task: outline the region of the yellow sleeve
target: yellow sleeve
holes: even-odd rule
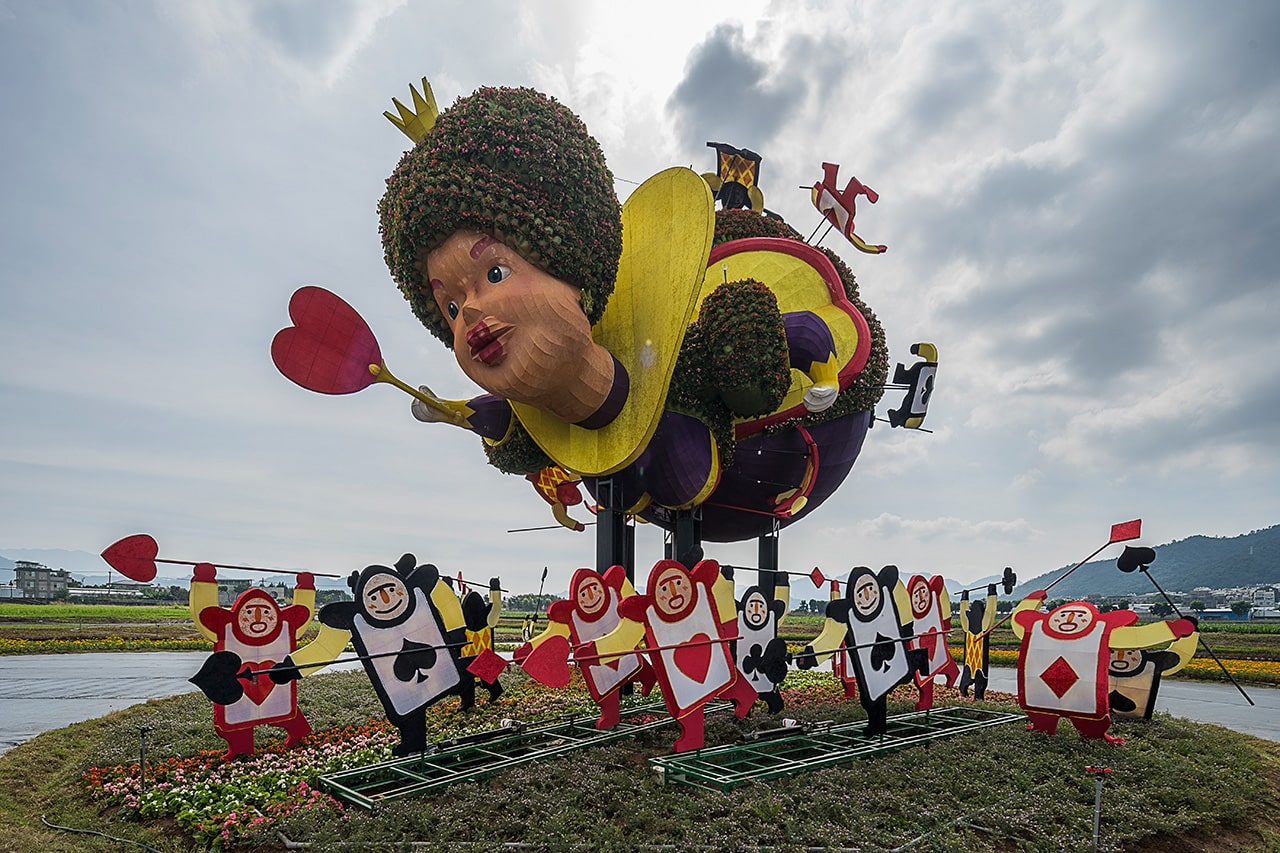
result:
[[[570,630],[568,624],[549,619],[547,626],[543,631],[529,640],[531,647],[536,648],[543,642],[554,636],[558,636],[570,639]]]
[[[711,588],[718,621],[722,623],[737,620],[737,604],[733,580],[726,579],[723,574],[717,572],[717,577]]]
[[[994,626],[996,620],[998,604],[998,595],[988,595],[986,601],[986,605],[983,616],[982,631],[987,632],[991,631]]]
[[[308,613],[308,621],[315,615],[315,606],[316,592],[314,588],[310,589],[299,588],[295,587],[292,599],[292,604],[296,606],[300,605],[306,608]]]
[[[1199,640],[1199,632],[1195,632],[1185,637],[1177,639],[1170,645],[1168,650],[1178,655],[1179,661],[1175,666],[1164,671],[1163,675],[1169,675],[1178,671],[1191,661],[1197,651]]]
[[[909,595],[903,583],[900,581],[894,585],[892,593],[899,623],[904,626],[909,626],[913,624],[912,610]]]
[[[774,596],[775,600],[781,601],[783,605],[782,614],[778,617],[777,624],[780,624],[789,612],[790,608],[790,584],[776,584],[774,590]]]
[[[501,618],[502,604],[501,591],[490,589],[489,594],[491,605],[489,616],[487,622],[488,627],[492,629],[497,627]]]
[[[433,589],[430,596],[432,602],[440,616],[446,631],[450,631],[465,627],[465,620],[459,599],[450,586],[442,580],[438,580]]]
[[[597,653],[601,655],[601,662],[623,655],[636,649],[645,637],[645,627],[642,623],[629,619],[624,618],[614,630],[596,640],[595,645]]]
[[[1149,649],[1172,643],[1176,638],[1168,623],[1164,621],[1159,621],[1143,625],[1135,625],[1113,629],[1109,635],[1108,644],[1112,649]]]
[[[216,582],[200,581],[193,580],[190,585],[189,596],[189,607],[192,619],[199,633],[207,639],[216,643],[217,635],[200,621],[199,615],[203,610],[211,607],[218,608],[218,587]]]
[[[957,605],[959,616],[959,620],[966,633],[968,633],[968,621],[967,619],[970,603],[968,599],[962,597]]]
[[[1023,639],[1024,633],[1016,618],[1016,614],[1025,610],[1037,610],[1046,598],[1042,595],[1037,596],[1034,592],[1032,595],[1025,598],[1011,611],[1008,618],[1011,628],[1016,638],[1020,641]]]
[[[945,621],[950,619],[952,615],[952,608],[948,590],[943,585],[939,600],[941,618]]]
[[[320,623],[318,636],[305,646],[291,653],[290,657],[295,665],[303,668],[298,671],[302,677],[318,671],[328,664],[333,662],[345,649],[350,639],[350,632]]]
[[[847,625],[826,617],[821,633],[808,645],[813,649],[818,665],[823,663],[844,644],[847,631]]]

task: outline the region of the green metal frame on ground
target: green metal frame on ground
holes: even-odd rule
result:
[[[625,718],[651,713],[658,718],[644,723],[623,722],[608,731],[594,728],[595,718],[586,716],[531,726],[518,724],[437,744],[427,752],[362,767],[321,775],[318,787],[337,798],[370,809],[380,803],[412,795],[433,793],[460,782],[484,780],[496,772],[532,761],[554,758],[567,753],[657,729],[674,723],[663,703],[652,703],[624,711]],[[729,703],[713,703],[727,709]],[[708,712],[721,709],[708,706]]]
[[[850,762],[987,727],[1027,720],[1024,715],[988,710],[965,705],[916,712],[888,717],[888,733],[878,736],[866,736],[866,721],[838,724],[812,724],[775,730],[768,735],[723,746],[650,759],[650,765],[666,784],[685,784],[721,791],[749,782],[816,770],[822,767]]]

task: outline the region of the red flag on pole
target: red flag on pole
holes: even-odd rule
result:
[[[1141,518],[1126,522],[1117,524],[1112,526],[1109,544],[1136,539],[1141,536]]]

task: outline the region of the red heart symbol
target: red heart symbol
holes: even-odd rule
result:
[[[156,577],[157,570],[155,559],[158,553],[158,546],[154,538],[146,534],[138,534],[123,538],[109,546],[101,553],[102,558],[113,568],[131,580],[141,583],[147,583]]]
[[[567,686],[570,680],[571,670],[568,661],[570,647],[568,639],[561,635],[552,635],[543,641],[524,658],[521,666],[531,678],[548,687],[558,688]]]
[[[686,644],[682,644],[676,647],[673,652],[673,660],[680,671],[694,680],[700,683],[705,680],[712,658],[712,647],[709,642],[710,638],[704,633],[697,633]]]
[[[252,679],[241,677],[240,679],[244,694],[254,704],[260,706],[275,687],[275,683],[263,670],[270,669],[277,662],[269,660],[258,662],[259,668],[255,671],[260,673]]]
[[[322,288],[309,286],[298,289],[290,299],[289,314],[294,325],[281,330],[275,336],[271,345],[272,358],[279,371],[290,380],[307,389],[325,394],[346,394],[361,390],[376,381],[368,366],[383,364],[379,346],[372,332],[361,316],[341,298]]]

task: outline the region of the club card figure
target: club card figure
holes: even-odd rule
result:
[[[612,566],[603,575],[591,568],[579,568],[571,580],[568,598],[552,602],[547,611],[548,627],[518,651],[515,656],[533,677],[552,686],[567,684],[568,658],[571,647],[579,647],[598,639],[617,628],[621,620],[617,610],[622,600],[636,593],[622,566]],[[658,678],[649,662],[636,652],[608,660],[590,659],[578,662],[587,691],[601,709],[595,727],[602,730],[611,729],[619,723],[621,694],[624,684],[639,683],[642,695],[647,696]],[[547,671],[564,673],[564,678],[547,677]]]
[[[1109,702],[1108,663],[1112,650],[1147,649],[1162,646],[1196,632],[1196,625],[1188,618],[1137,626],[1138,616],[1133,610],[1118,610],[1102,613],[1087,601],[1068,602],[1046,613],[1039,610],[1048,594],[1043,589],[1030,594],[1013,610],[1012,630],[1021,643],[1018,666],[1018,701],[1030,720],[1027,729],[1054,735],[1060,718],[1068,718],[1082,736],[1121,745],[1124,739],[1108,734],[1111,719]]]
[[[619,605],[620,624],[614,630],[577,651],[580,660],[599,655],[602,662],[635,650],[642,639],[659,680],[667,708],[682,730],[672,749],[677,752],[699,749],[704,745],[704,709],[706,702],[716,697],[732,701],[738,718],[745,718],[757,697],[747,680],[740,675],[727,644],[736,637],[737,618],[731,571],[708,559],[700,560],[691,570],[673,559],[658,560],[649,575],[645,594],[628,595]]]
[[[959,676],[959,668],[949,651],[947,639],[952,623],[950,600],[943,577],[939,575],[930,576],[913,575],[906,584],[913,622],[910,648],[923,651],[926,662],[923,668],[916,672],[915,679],[919,689],[919,698],[915,706],[917,710],[927,710],[933,707],[933,696],[935,677],[942,676],[948,686],[954,686]]]
[[[253,587],[240,594],[229,609],[219,606],[215,566],[200,562],[194,567],[189,594],[190,612],[199,632],[214,643],[215,652],[192,680],[214,701],[214,730],[228,745],[225,759],[254,753],[254,729],[261,725],[279,726],[288,734],[284,745],[289,748],[311,732],[311,727],[297,705],[297,680],[300,674],[313,671],[292,668],[329,660],[346,646],[347,634],[339,632],[322,632],[320,639],[299,651],[298,640],[312,617],[315,598],[314,577],[308,573],[299,573],[291,605],[281,608],[266,591]],[[290,668],[278,673],[254,675],[253,671],[268,670],[278,663]]]
[[[959,607],[959,620],[964,633],[964,654],[958,688],[962,696],[968,698],[971,687],[974,699],[980,701],[984,699],[989,679],[989,635],[995,624],[998,598],[995,584],[988,584],[986,599],[970,602],[968,589],[962,592]]]
[[[789,607],[789,583],[786,575],[778,571],[772,597],[756,584],[747,589],[738,603],[737,633],[740,638],[733,644],[738,670],[768,707],[770,715],[782,712],[783,704],[779,688],[786,675],[789,660],[785,641],[777,636],[779,626]]]
[[[459,575],[460,602],[464,616],[467,645],[462,648],[460,661],[463,681],[476,678],[468,668],[480,655],[493,655],[494,641],[494,631],[501,618],[501,586],[499,578],[491,578],[489,582],[489,597],[487,602],[477,591],[467,590]],[[490,681],[480,679],[488,692],[490,702],[496,701],[503,694],[503,687],[496,676]],[[462,695],[474,698],[475,688],[473,680],[472,685],[462,690]],[[461,711],[473,706],[464,699]]]
[[[1110,710],[1115,717],[1150,720],[1153,714],[1161,678],[1182,669],[1194,656],[1200,638],[1197,632],[1176,640],[1164,649],[1115,649],[1111,651],[1108,666]]]
[[[867,736],[884,734],[887,730],[887,695],[895,687],[908,682],[925,663],[923,650],[909,649],[911,607],[896,566],[884,566],[877,574],[867,567],[856,567],[850,573],[846,587],[846,598],[829,602],[824,629],[797,659],[797,666],[811,669],[844,646],[848,649],[856,677],[859,700],[868,715]]]
[[[459,599],[432,564],[418,566],[413,554],[404,554],[392,568],[372,564],[349,578],[355,601],[330,603],[321,608],[319,618],[323,624],[348,631],[390,722],[400,730],[401,743],[392,751],[399,756],[426,750],[425,711],[429,706],[450,695],[461,695],[464,704],[474,703],[474,681],[462,675],[461,650],[466,644],[465,621]],[[472,695],[464,695],[469,686]]]

